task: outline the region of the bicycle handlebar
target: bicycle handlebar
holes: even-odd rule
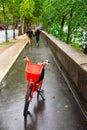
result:
[[[24,61],[29,62],[31,61],[29,59],[26,55],[24,58]]]
[[[44,66],[47,65],[49,64],[47,63],[52,63],[50,61],[46,60],[45,60],[41,63],[40,64]],[[25,57],[24,58],[25,61],[30,63],[30,61],[28,57],[27,56]]]

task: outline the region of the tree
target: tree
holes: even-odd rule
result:
[[[77,36],[78,38],[81,37],[81,34],[85,33],[84,32],[84,30],[87,34],[87,1],[83,0],[57,0],[59,1],[55,0],[45,0],[43,4],[42,11],[42,18],[43,24],[48,25],[49,22],[50,27],[46,26],[46,28],[48,27],[50,32],[54,33],[57,37],[63,41],[65,41],[67,43],[72,43],[76,37]],[[67,26],[67,28],[66,32],[64,31],[64,27]],[[58,33],[55,33],[56,31]],[[79,34],[80,33],[80,36]]]
[[[11,22],[11,23],[13,26],[13,38],[15,38],[15,30],[18,20],[20,16],[19,10],[20,4],[22,1],[23,0],[8,0],[7,3],[7,4],[9,11]],[[9,5],[9,3],[10,3],[10,4]]]
[[[7,36],[7,25],[6,12],[6,1],[5,0],[1,0],[1,10],[3,15],[3,19],[5,31],[5,37],[6,43],[8,39]]]
[[[23,0],[21,4],[20,5],[20,16],[22,23],[23,24],[25,24],[25,20],[26,22],[27,23],[30,25],[31,25],[31,21],[33,16],[34,7],[34,3],[35,4],[33,0]],[[27,26],[23,25],[25,28]]]

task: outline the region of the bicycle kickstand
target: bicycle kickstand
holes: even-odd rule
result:
[[[45,100],[44,96],[42,95],[44,92],[45,91],[41,89],[39,90],[38,88],[37,92],[39,96],[40,95],[43,100]]]

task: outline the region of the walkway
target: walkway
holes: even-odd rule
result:
[[[5,86],[0,92],[0,130],[45,130],[87,130],[87,121],[83,115],[80,109],[71,92],[68,87],[55,62],[52,56],[48,46],[44,38],[41,38],[40,45],[39,47],[36,46],[35,41],[33,41],[33,45],[31,47],[27,46],[25,48],[10,70],[6,76],[3,80]],[[25,91],[25,89],[26,83],[24,71],[25,67],[25,62],[23,62],[23,58],[26,54],[29,57],[31,61],[36,63],[37,62],[44,61],[42,60],[47,59],[52,62],[47,66],[46,65],[45,74],[45,79],[42,87],[45,91],[45,99],[44,103],[41,99],[41,97],[38,102],[36,92],[35,94],[32,102],[30,105],[29,110],[31,114],[32,115],[28,116],[26,124],[24,123],[23,114],[24,100],[23,102]],[[14,48],[15,51],[19,49],[21,46],[22,50],[25,45],[24,43],[26,41],[25,36],[24,36],[18,41],[21,41],[14,45],[16,45],[16,47],[11,47],[12,49],[8,48],[8,54]],[[2,55],[6,54],[7,50],[6,52],[2,53]],[[9,57],[7,54],[7,58],[9,59]],[[6,65],[6,62],[2,62],[5,63]],[[23,39],[24,37],[24,41],[23,40]],[[12,55],[13,51],[11,54]],[[15,52],[13,55],[14,56]],[[8,61],[10,60],[5,60]]]
[[[26,35],[18,37],[18,41],[17,39],[16,41],[13,45],[5,46],[6,47],[0,46],[0,83],[8,71],[15,61],[20,53],[26,45],[27,44],[26,40],[27,42],[26,37]]]

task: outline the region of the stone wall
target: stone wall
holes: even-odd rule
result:
[[[69,45],[68,44],[64,44],[64,43],[60,41],[56,38],[43,31],[42,30],[42,34],[46,40],[46,41],[50,48],[54,56],[59,67],[65,75],[70,83],[72,84],[73,88],[78,95],[79,95],[80,99],[85,100],[86,103],[87,99],[87,55],[86,55],[81,52],[77,51]]]

